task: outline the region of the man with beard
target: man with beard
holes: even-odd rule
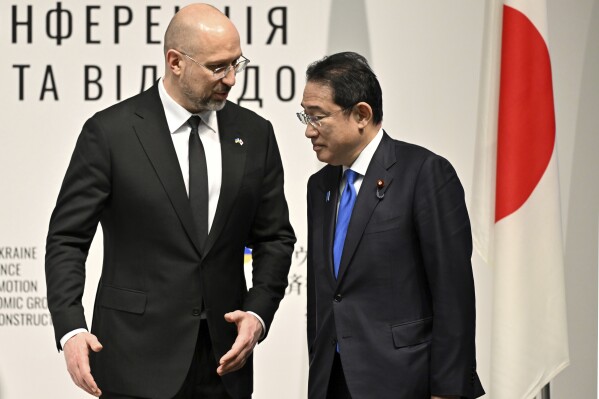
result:
[[[173,18],[164,36],[165,74],[151,89],[98,113],[85,123],[73,154],[50,223],[46,252],[47,295],[59,351],[63,349],[68,370],[75,384],[92,395],[113,398],[251,398],[252,388],[252,352],[257,342],[265,338],[285,290],[295,237],[288,219],[288,210],[283,190],[283,169],[271,123],[253,113],[227,101],[227,94],[249,61],[242,55],[239,33],[226,16],[207,4],[194,4],[181,9]],[[85,282],[85,260],[99,221],[102,225],[104,248],[103,267],[95,302],[92,330],[88,332],[81,301]],[[244,247],[253,248],[253,286],[248,292],[243,271]]]

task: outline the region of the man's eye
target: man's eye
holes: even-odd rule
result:
[[[226,68],[226,66],[220,65],[207,65],[207,69],[208,68],[213,71],[217,72]]]

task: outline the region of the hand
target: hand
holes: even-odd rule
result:
[[[88,332],[81,332],[70,338],[65,344],[63,349],[68,371],[74,383],[79,387],[88,393],[94,396],[100,397],[102,393],[91,374],[89,363],[89,349],[95,352],[99,352],[103,348],[96,336]]]
[[[262,325],[258,319],[253,315],[239,310],[234,311],[224,315],[225,320],[230,323],[235,323],[237,326],[237,338],[229,351],[221,357],[217,371],[220,376],[238,370],[244,366],[248,358],[251,354],[255,346],[262,334]]]

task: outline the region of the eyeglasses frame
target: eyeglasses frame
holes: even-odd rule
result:
[[[318,128],[322,126],[321,120],[332,116],[341,112],[345,111],[353,107],[358,103],[354,103],[354,104],[331,113],[323,116],[313,116],[306,114],[305,110],[300,112],[297,112],[296,115],[302,124],[306,125],[309,124],[314,128]]]
[[[229,65],[225,67],[219,67],[215,69],[212,69],[203,64],[202,64],[185,52],[179,50],[175,50],[182,54],[196,64],[204,68],[212,73],[215,80],[219,80],[225,78],[229,74],[231,70],[234,70],[236,74],[243,71],[247,65],[251,61],[242,55],[240,57],[235,65]]]

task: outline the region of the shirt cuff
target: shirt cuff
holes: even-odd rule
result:
[[[78,334],[82,332],[87,332],[87,330],[83,328],[79,328],[74,330],[73,330],[63,336],[60,341],[61,348],[64,350],[64,346],[69,339]]]
[[[257,318],[261,324],[262,326],[262,333],[259,339],[260,340],[261,340],[265,337],[266,331],[265,324],[262,318],[257,314],[251,311],[247,311],[247,313],[251,314]]]

